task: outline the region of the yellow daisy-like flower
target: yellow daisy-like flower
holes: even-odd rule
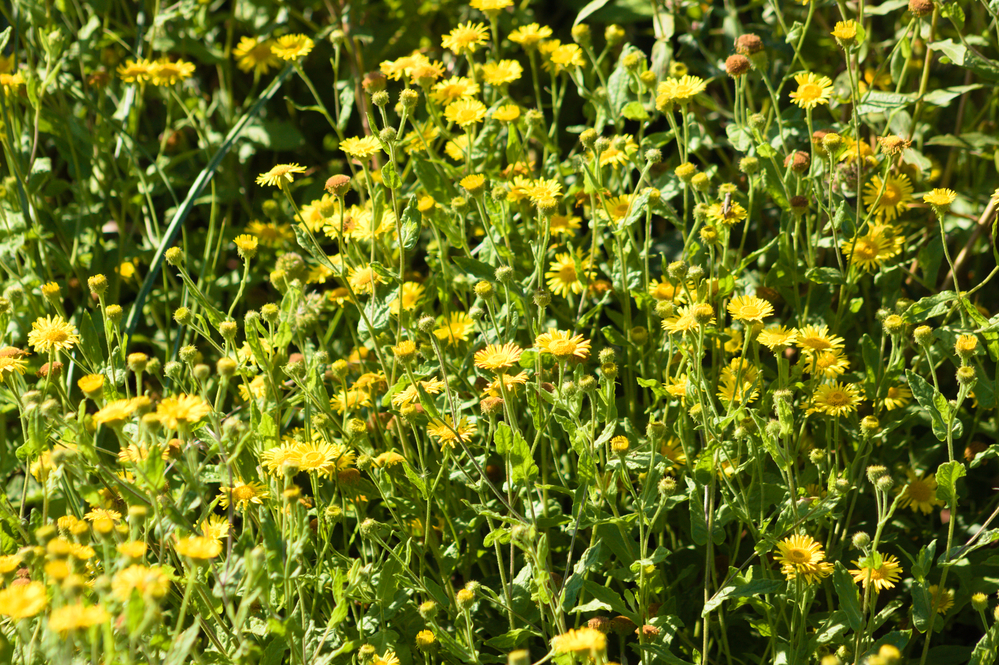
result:
[[[295,174],[304,173],[306,168],[298,164],[280,164],[275,166],[267,172],[260,174],[256,179],[256,184],[263,186],[265,185],[282,187],[293,182]]]
[[[773,315],[774,311],[773,306],[767,301],[761,298],[753,296],[744,295],[737,296],[730,301],[727,307],[728,311],[734,320],[740,321],[745,323],[762,322],[764,318]]]
[[[906,210],[912,199],[913,187],[907,175],[902,174],[898,175],[889,175],[887,181],[882,181],[881,176],[874,176],[864,189],[863,201],[868,210],[874,209],[877,218],[892,221]],[[880,192],[884,186],[884,193]]]
[[[0,575],[11,573],[18,569],[22,564],[22,557],[16,554],[10,555],[0,555]]]
[[[565,633],[552,638],[551,644],[554,651],[561,654],[567,653],[596,654],[606,651],[606,633],[590,627],[584,627],[579,629],[571,629]]]
[[[831,35],[838,40],[846,42],[850,42],[856,38],[857,34],[857,23],[853,19],[845,21],[840,21],[836,23],[832,32]]]
[[[255,255],[258,248],[259,241],[255,236],[247,234],[240,234],[234,238],[234,243],[240,256],[244,258],[251,258]]]
[[[685,106],[697,95],[703,92],[706,88],[706,82],[699,77],[691,75],[685,75],[679,78],[672,78],[660,83],[657,88],[656,105],[657,109],[664,112],[672,109],[674,105]]]
[[[479,85],[472,80],[464,77],[454,76],[446,80],[436,83],[431,90],[431,98],[435,101],[442,104],[450,104],[460,99],[475,97],[480,91]]]
[[[445,109],[445,116],[447,120],[465,128],[483,121],[485,117],[487,109],[483,103],[475,99],[461,99],[448,105]]]
[[[277,57],[286,61],[297,61],[309,54],[314,47],[314,43],[312,39],[302,34],[291,34],[279,37],[271,47],[272,53]]]
[[[117,69],[118,76],[126,83],[145,82],[149,80],[151,75],[152,62],[146,59],[134,60],[130,59],[123,65],[119,65]]]
[[[543,353],[549,353],[560,361],[572,358],[586,360],[590,354],[591,342],[578,334],[573,336],[570,332],[549,328],[547,332],[538,335],[535,341],[535,346]]]
[[[214,539],[220,541],[227,537],[232,527],[231,523],[224,517],[213,514],[201,522],[199,526],[202,536]]]
[[[554,73],[558,74],[564,71],[579,67],[584,67],[586,62],[583,56],[583,52],[577,44],[561,44],[549,54],[549,59],[554,68]]]
[[[516,121],[521,116],[521,110],[516,104],[508,104],[499,107],[495,110],[492,117],[499,122],[505,122],[507,123]]]
[[[474,321],[466,312],[452,312],[447,319],[441,318],[438,322],[438,327],[433,331],[435,336],[440,340],[445,341],[450,345],[455,344],[459,341],[468,341],[468,336],[474,329]]]
[[[486,14],[491,17],[495,16],[502,10],[513,5],[513,0],[471,0],[469,6]]]
[[[352,449],[341,443],[332,443],[317,439],[309,443],[298,444],[295,448],[291,460],[298,465],[301,470],[308,473],[313,472],[330,478],[336,473],[351,467],[356,459],[356,454]]]
[[[201,396],[182,394],[162,400],[157,407],[157,415],[163,426],[169,429],[178,429],[180,423],[191,424],[199,421],[212,412],[212,408]]]
[[[48,625],[50,631],[58,633],[65,638],[71,631],[89,628],[103,624],[110,619],[110,615],[102,605],[87,605],[83,603],[75,603],[54,609],[49,616]]]
[[[902,408],[912,401],[912,391],[906,386],[901,384],[890,386],[887,390],[886,394],[882,402],[886,409],[890,411],[898,408]]]
[[[390,311],[393,315],[398,316],[401,310],[412,312],[417,308],[423,297],[425,292],[425,286],[417,282],[405,282],[400,286],[400,291],[390,303]]]
[[[758,397],[758,391],[756,387],[759,372],[758,368],[749,361],[743,358],[733,358],[728,366],[722,369],[717,395],[724,405],[734,404],[751,403]]]
[[[129,418],[135,410],[136,406],[132,400],[127,399],[125,400],[116,400],[108,403],[92,416],[93,424],[112,426],[119,425]]]
[[[496,376],[489,384],[483,392],[483,396],[502,397],[504,387],[508,396],[514,393],[519,386],[526,384],[528,377],[527,372],[523,371],[517,374],[501,374]]]
[[[124,568],[114,575],[111,582],[112,597],[122,602],[127,602],[131,597],[133,591],[137,591],[141,597],[151,599],[161,599],[168,593],[172,577],[167,569],[157,565],[148,567],[143,565],[136,564]]]
[[[26,370],[26,363],[22,357],[22,351],[13,347],[4,347],[0,352],[0,380],[4,380],[15,373],[19,374],[23,376]]]
[[[549,222],[550,233],[553,238],[560,235],[571,236],[575,234],[575,232],[581,228],[581,217],[567,215],[555,214],[550,217]]]
[[[442,47],[451,51],[456,55],[470,54],[475,52],[480,46],[488,42],[488,29],[486,24],[469,22],[465,24],[460,24],[447,35],[442,38]]]
[[[192,76],[195,70],[195,66],[192,63],[180,60],[174,62],[164,58],[156,61],[149,66],[149,82],[156,86],[166,86],[173,85]]]
[[[789,329],[783,326],[778,326],[761,331],[757,336],[757,341],[775,353],[779,353],[797,342],[798,335],[797,331],[793,328]]]
[[[269,493],[260,481],[247,483],[237,477],[232,486],[221,486],[218,498],[219,503],[223,509],[227,509],[231,503],[238,511],[244,511],[250,504],[263,505],[263,500],[269,498]]]
[[[348,280],[355,293],[360,294],[372,294],[376,285],[381,283],[381,278],[375,270],[369,265],[348,268]]]
[[[726,210],[724,203],[715,203],[710,205],[707,211],[708,217],[712,223],[716,225],[720,224],[727,227],[731,227],[746,220],[748,213],[744,207],[736,201],[732,201]]]
[[[445,144],[445,152],[453,161],[464,161],[468,149],[469,137],[467,134],[463,134],[449,141]]]
[[[518,362],[524,350],[513,342],[502,344],[490,344],[475,353],[474,358],[474,363],[476,367],[500,373],[508,369]]]
[[[923,477],[910,468],[906,470],[908,481],[900,490],[900,506],[908,507],[914,512],[921,512],[927,515],[932,513],[935,507],[946,505],[936,497],[937,482],[933,476]]]
[[[520,79],[523,73],[522,65],[514,60],[502,60],[498,62],[487,62],[482,67],[482,74],[484,82],[493,86],[501,86],[511,83]]]
[[[844,416],[856,411],[858,406],[862,400],[855,385],[835,382],[830,384],[820,385],[813,393],[808,413],[821,413],[835,417]]]
[[[956,199],[957,195],[954,190],[943,188],[937,188],[932,190],[923,196],[923,201],[931,206],[936,210],[943,211],[947,211]]]
[[[821,104],[828,104],[832,94],[832,81],[827,77],[809,72],[796,75],[794,79],[798,85],[797,90],[790,93],[791,102],[803,109],[812,109]]]
[[[201,536],[193,536],[179,539],[175,545],[175,549],[178,555],[195,560],[209,560],[218,556],[222,551],[223,547],[221,542],[212,538]]]
[[[893,555],[885,556],[876,553],[854,563],[860,568],[849,570],[855,582],[862,585],[865,589],[873,583],[875,594],[885,589],[891,589],[901,576],[902,569],[897,558]],[[880,564],[875,560],[880,558]]]
[[[557,180],[551,179],[537,179],[532,181],[526,192],[528,197],[532,203],[539,207],[554,207],[561,196],[561,185]]]
[[[526,50],[535,48],[542,40],[550,38],[552,34],[552,30],[546,26],[541,26],[535,22],[527,25],[517,28],[508,35],[508,39],[512,42],[518,44]]]
[[[845,339],[829,333],[828,327],[824,325],[820,326],[809,325],[797,330],[797,338],[794,343],[805,353],[812,353],[832,349],[842,349],[844,344]]]
[[[272,50],[272,40],[260,40],[247,36],[242,36],[238,45],[233,50],[233,54],[237,61],[237,67],[244,72],[254,71],[255,76],[266,75],[270,69],[280,66],[280,61],[274,54]]]
[[[803,356],[804,366],[804,371],[810,374],[822,377],[826,379],[833,379],[845,373],[849,368],[850,362],[843,354],[842,350],[838,349],[830,349]]]
[[[950,589],[940,589],[938,585],[931,585],[928,589],[931,596],[931,606],[935,606],[938,614],[945,615],[954,605],[954,592]]]
[[[340,149],[346,154],[357,159],[367,159],[381,151],[381,145],[378,139],[373,136],[366,136],[362,137],[351,137],[344,140],[340,145]]]
[[[77,329],[73,324],[68,322],[61,316],[47,316],[36,319],[32,324],[32,331],[28,333],[28,342],[37,353],[46,354],[51,351],[68,351],[81,341]]]
[[[396,394],[392,397],[392,405],[398,409],[415,404],[420,401],[420,394],[415,384],[410,384]],[[419,384],[427,394],[434,395],[440,394],[445,386],[444,382],[439,379],[433,378],[425,381],[418,381]]]
[[[841,245],[842,250],[851,265],[856,265],[865,271],[870,272],[876,270],[881,267],[884,261],[898,253],[894,237],[885,225],[879,225],[871,228],[865,235],[855,237],[851,240],[844,240]]]
[[[401,57],[393,61],[382,61],[379,66],[380,70],[388,79],[396,81],[401,80],[403,76],[410,76],[416,68],[431,64],[430,60],[420,52],[416,51],[409,55]]]
[[[349,410],[353,411],[359,408],[372,407],[372,402],[369,392],[364,390],[352,389],[345,391],[341,388],[337,393],[330,401],[331,406],[341,414]]]
[[[116,548],[119,553],[128,558],[139,559],[145,554],[148,548],[147,543],[137,540],[135,541],[130,541],[118,544]]]
[[[43,611],[48,604],[45,586],[42,582],[32,581],[25,584],[12,586],[0,591],[0,616],[5,616],[17,620],[33,617]]]
[[[575,258],[569,253],[558,253],[550,266],[550,270],[545,273],[548,287],[554,294],[564,297],[568,297],[570,293],[579,294],[583,291],[584,285],[576,268]],[[591,269],[591,261],[585,258],[581,249],[577,249],[576,255],[588,283],[596,276],[596,272]]]
[[[439,444],[454,447],[459,438],[465,440],[476,433],[477,427],[474,422],[469,422],[465,416],[461,417],[457,426],[454,426],[452,418],[448,414],[443,421],[437,420],[431,421],[428,425],[428,434],[436,439]]]
[[[833,569],[833,564],[825,561],[825,554],[819,542],[807,535],[794,535],[778,543],[778,554],[774,557],[782,566],[782,571],[788,580],[793,580],[799,576],[808,583],[812,583],[829,575]]]

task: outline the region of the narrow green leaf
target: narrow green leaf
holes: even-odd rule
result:
[[[864,621],[858,587],[849,573],[842,563],[837,560],[833,576],[833,581],[839,602],[839,608],[845,612],[851,629],[858,632],[863,627]]]
[[[952,461],[941,464],[936,473],[935,477],[937,484],[936,497],[950,505],[955,505],[957,498],[956,481],[966,475],[966,469],[963,463],[956,461]]]

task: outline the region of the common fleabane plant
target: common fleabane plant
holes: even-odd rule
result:
[[[354,2],[108,3],[85,1],[7,9],[0,41],[0,136],[6,168],[0,194],[0,479],[0,656],[14,663],[553,663],[790,664],[994,663],[999,646],[996,610],[996,365],[999,355],[995,161],[997,20],[992,5],[924,1],[750,6],[589,2],[572,23],[510,0],[473,0],[470,5]]]

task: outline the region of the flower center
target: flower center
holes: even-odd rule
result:
[[[252,499],[256,496],[255,490],[250,486],[245,485],[235,488],[232,492],[237,501],[248,501]]]
[[[576,349],[576,344],[570,340],[554,340],[548,344],[548,349],[554,356],[563,357],[573,354]]]
[[[574,265],[564,265],[559,270],[559,279],[564,283],[571,283],[577,281],[577,274]]]
[[[827,396],[826,401],[830,406],[838,407],[847,405],[849,402],[849,398],[843,391],[830,391]]]
[[[898,204],[901,199],[901,192],[897,187],[890,183],[886,186],[883,196],[882,194],[881,205],[883,207],[892,207]]]
[[[875,244],[867,240],[862,240],[857,242],[854,248],[854,254],[859,260],[868,261],[875,259],[877,255],[877,248]]]
[[[325,462],[325,457],[317,451],[311,451],[302,456],[302,465],[308,468],[312,468],[320,466]]]
[[[926,502],[931,499],[931,491],[927,483],[926,483],[921,480],[913,480],[908,486],[908,493],[912,500],[918,503]]]
[[[797,96],[805,101],[812,101],[821,98],[822,94],[822,88],[816,84],[810,83],[806,83],[799,88]]]
[[[787,551],[786,558],[794,563],[805,563],[809,561],[811,557],[805,550],[797,548],[792,548]]]

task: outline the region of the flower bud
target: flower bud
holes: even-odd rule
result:
[[[184,263],[185,257],[180,247],[172,247],[165,252],[165,260],[171,265],[179,267]]]
[[[865,550],[870,546],[871,540],[870,536],[866,532],[858,531],[852,537],[851,543],[854,549],[861,550]]]
[[[99,296],[104,294],[108,287],[107,278],[102,274],[97,274],[88,278],[88,285],[92,294]]]

